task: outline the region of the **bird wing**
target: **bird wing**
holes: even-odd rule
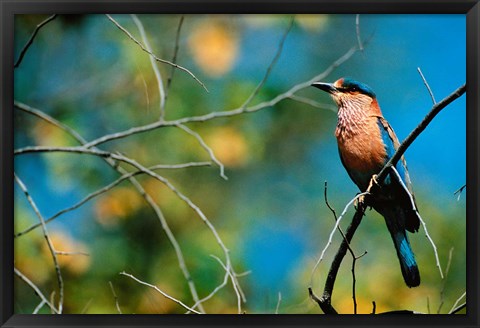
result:
[[[382,117],[378,117],[378,121],[380,128],[383,141],[385,145],[387,156],[385,163],[393,156],[400,145],[399,141],[393,129],[388,122]],[[400,161],[395,166],[403,182],[406,186],[408,190],[413,196],[413,192],[405,158],[402,156]]]
[[[420,223],[417,212],[417,207],[415,203],[415,200],[405,158],[402,156],[401,160],[396,163],[395,167],[406,189],[402,185],[399,180],[397,175],[393,174],[389,174],[385,180],[386,184],[392,183],[400,187],[395,189],[400,195],[405,209],[408,209],[406,217],[406,229],[412,232],[417,231]],[[389,123],[382,117],[378,117],[378,122],[381,131],[383,142],[384,142],[387,154],[386,162],[392,157],[400,145],[399,141]]]

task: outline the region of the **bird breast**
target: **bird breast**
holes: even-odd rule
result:
[[[385,146],[383,142],[378,124],[378,118],[375,116],[370,116],[358,117],[352,122],[351,118],[342,117],[339,111],[339,118],[335,134],[337,139],[339,151],[345,166],[347,170],[365,174],[365,180],[370,180],[371,175],[377,173],[383,166],[385,162],[386,156]],[[358,183],[361,181],[355,181]]]

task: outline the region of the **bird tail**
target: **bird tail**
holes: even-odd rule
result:
[[[395,246],[405,284],[409,287],[415,287],[420,285],[420,273],[405,229],[404,224],[399,224],[399,222],[404,222],[405,213],[400,207],[395,210],[387,210],[383,208],[383,215]]]
[[[401,231],[396,231],[392,236],[394,242],[401,268],[402,273],[404,280],[408,287],[417,287],[420,283],[420,276],[418,267],[405,230]]]

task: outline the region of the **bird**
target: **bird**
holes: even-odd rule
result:
[[[330,94],[338,109],[335,133],[341,161],[352,181],[357,185],[361,192],[367,191],[371,182],[397,150],[400,144],[398,139],[391,126],[383,116],[374,91],[367,85],[345,76],[332,83],[315,82],[310,85]],[[416,287],[420,285],[420,273],[408,238],[407,231],[413,233],[418,231],[420,223],[420,217],[417,209],[404,156],[394,165],[398,175],[392,170],[379,185],[378,191],[371,196],[368,204],[384,217],[388,229],[394,244],[404,280],[408,287]]]

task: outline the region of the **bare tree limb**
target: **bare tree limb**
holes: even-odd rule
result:
[[[440,314],[441,309],[444,304],[444,295],[446,284],[446,282],[450,268],[452,258],[454,247],[451,247],[449,253],[448,261],[445,273],[445,277],[442,282],[442,287],[440,293],[440,302],[439,306],[437,310],[437,314]]]
[[[153,51],[151,47],[143,25],[139,18],[134,14],[130,14],[133,20],[140,32],[141,37],[147,51],[151,54],[149,57],[150,62],[156,78],[159,91],[159,102],[160,102],[159,106],[160,114],[159,119],[160,121],[164,120],[165,112],[165,99],[166,95],[161,75],[153,55]]]
[[[461,310],[465,308],[466,308],[466,302],[464,302],[464,303],[458,306],[450,311],[449,314],[455,314]]]
[[[297,84],[284,93],[280,94],[268,101],[266,101],[245,108],[241,107],[234,109],[225,111],[213,112],[204,115],[198,116],[185,117],[177,120],[169,121],[159,121],[141,126],[131,128],[126,130],[102,136],[85,144],[84,147],[89,148],[110,141],[127,137],[139,133],[150,131],[161,127],[174,126],[181,124],[200,122],[204,122],[219,118],[236,116],[245,113],[251,113],[275,106],[278,103],[283,100],[288,99],[293,95],[299,91],[310,87],[313,82],[323,79],[330,74],[339,66],[349,59],[358,51],[357,47],[353,47],[328,67],[321,73],[304,82]]]
[[[246,100],[240,108],[246,109],[247,107],[259,92],[267,80],[273,68],[277,62],[283,50],[283,47],[286,39],[294,24],[294,17],[293,15],[288,26],[281,39],[278,47],[276,53],[267,69],[265,74],[263,78],[252,93]]]
[[[337,107],[334,105],[321,103],[309,98],[304,97],[296,95],[290,95],[289,99],[306,104],[316,108],[323,109],[327,109],[335,113],[337,113]]]
[[[237,281],[236,283],[236,276],[234,272],[217,257],[218,256],[211,255],[213,258],[217,260],[224,269],[226,273],[230,276],[232,283],[234,289],[237,296],[237,302],[238,314],[242,314],[242,306],[241,308],[242,298],[244,298],[245,297],[241,291],[238,287],[239,285]]]
[[[40,29],[58,16],[57,14],[53,14],[43,21],[37,25],[30,38],[25,45],[22,50],[17,60],[14,65],[14,69],[18,67],[22,61],[27,51],[33,42],[36,36]]]
[[[417,67],[417,71],[418,71],[429,93],[431,98],[434,105],[436,104],[436,101],[433,93],[429,85],[420,68],[421,67]]]
[[[448,313],[451,314],[453,314],[459,311],[463,308],[466,307],[466,303],[463,304],[458,307],[457,306],[464,297],[466,297],[466,292],[464,292],[455,302],[451,309]]]
[[[364,48],[363,47],[362,40],[360,34],[360,14],[357,14],[356,17],[356,33],[358,45],[359,50],[363,52]]]
[[[419,213],[416,207],[415,202],[412,195],[404,183],[401,177],[395,167],[396,166],[392,166],[391,169],[395,174],[402,187],[409,197],[410,202],[412,206],[412,208],[416,213],[424,229],[425,233],[426,236],[433,248],[436,261],[436,265],[439,270],[440,275],[442,279],[444,279],[444,275],[441,266],[437,249],[436,245],[428,232],[428,230],[425,222]]]
[[[22,280],[33,289],[35,293],[39,296],[43,304],[47,304],[54,313],[58,314],[59,310],[55,308],[55,307],[46,297],[35,284],[20,271],[16,268],[14,266],[14,273]],[[37,307],[34,312],[39,310],[37,305]]]
[[[182,124],[178,124],[177,127],[195,138],[198,142],[205,150],[209,155],[212,161],[214,162],[219,166],[220,170],[220,175],[224,180],[228,180],[228,177],[225,175],[224,170],[224,166],[216,157],[213,151],[206,143],[200,135],[192,130],[186,126]]]
[[[355,269],[356,261],[360,258],[367,254],[367,250],[361,255],[357,257],[354,252],[349,243],[343,231],[339,225],[338,229],[343,239],[346,243],[349,251],[352,257],[352,265],[351,269],[352,275],[352,294],[354,314],[357,314],[357,310],[356,289],[356,280]],[[335,209],[329,204],[327,196],[327,181],[325,181],[324,194],[325,203],[332,213],[335,220],[337,222],[337,217]]]
[[[183,14],[180,18],[177,29],[176,33],[174,50],[173,55],[171,62],[176,64],[179,49],[179,45],[181,28],[182,28],[184,20]],[[175,71],[175,66],[174,68],[172,65],[170,74],[167,80],[165,91],[165,100],[167,99],[168,95]]]
[[[324,257],[326,251],[331,244],[332,242],[333,236],[336,230],[337,230],[342,219],[346,213],[348,209],[353,203],[359,199],[364,196],[369,195],[369,192],[364,192],[357,195],[348,203],[347,204],[341,214],[336,221],[334,227],[331,232],[329,236],[328,241],[326,245],[322,251],[320,256],[312,270],[310,281],[310,286],[314,285],[313,284],[313,277],[316,270],[319,264],[320,264]],[[351,239],[352,238],[348,238],[348,230],[346,236],[342,243],[342,245],[345,241],[347,246]],[[349,247],[345,246],[345,251]],[[343,260],[343,255],[342,258]]]
[[[179,65],[171,62],[167,60],[161,59],[156,56],[150,51],[140,42],[127,30],[123,27],[114,19],[108,14],[106,14],[107,18],[111,21],[135,43],[140,46],[140,48],[151,56],[157,61],[166,64],[170,65],[187,73],[196,81],[208,92],[208,90],[204,84],[204,83],[199,80],[191,71],[186,68]]]
[[[458,193],[457,200],[458,202],[460,199],[460,197],[463,191],[466,187],[466,184],[464,185],[454,192],[454,195],[457,195]]]
[[[58,261],[57,255],[53,244],[50,237],[43,217],[31,196],[27,188],[21,179],[14,173],[14,177],[15,181],[25,195],[30,205],[34,211],[41,223],[42,227],[43,235],[45,239],[52,257],[56,274],[59,291],[58,314],[61,314],[63,310],[64,294],[64,284],[63,279]]]
[[[160,289],[156,286],[143,281],[139,279],[132,275],[125,272],[121,272],[120,275],[126,276],[132,279],[141,284],[149,287],[152,288],[167,298],[174,302],[183,307],[189,311],[194,313],[197,314],[203,314],[189,307],[181,301],[166,293]]]
[[[182,193],[167,179],[163,177],[143,166],[133,159],[119,154],[93,149],[87,149],[83,147],[25,147],[14,151],[15,155],[25,154],[31,152],[68,152],[88,154],[98,156],[105,158],[111,158],[129,164],[139,170],[161,182],[165,185],[172,191],[193,210],[197,215],[206,225],[212,233],[219,246],[220,246],[224,254],[226,263],[224,264],[231,274],[232,282],[238,290],[238,283],[236,279],[228,249],[219,235],[216,229],[199,207],[195,204],[186,196]]]
[[[351,241],[355,232],[363,218],[366,207],[365,203],[360,201],[357,206],[356,212],[353,217],[352,221],[347,229],[345,236],[336,254],[329,270],[325,284],[324,291],[320,299],[318,298],[313,291],[311,286],[308,288],[310,297],[317,303],[325,314],[337,314],[337,312],[331,304],[331,299],[336,278],[339,268],[348,248],[348,245]]]
[[[32,313],[33,314],[38,314],[38,313],[40,310],[46,303],[44,300],[41,300],[41,301],[37,306]]]
[[[168,224],[159,206],[158,206],[150,195],[135,178],[132,176],[128,178],[134,187],[150,206],[156,215],[175,252],[179,265],[180,269],[186,280],[193,299],[197,302],[200,300],[193,280],[187,267],[182,250],[174,235],[170,229]],[[61,123],[40,110],[34,109],[32,107],[21,104],[21,109],[42,119],[58,127],[68,133],[73,137],[81,144],[85,144],[86,142],[76,131]],[[105,160],[110,166],[123,175],[127,175],[127,171],[117,165],[117,161],[108,157]],[[204,311],[202,306],[200,303],[198,307],[200,311]]]
[[[92,199],[110,190],[122,182],[135,176],[140,174],[144,174],[144,171],[137,170],[123,175],[111,183],[91,193],[86,196],[81,200],[73,205],[67,208],[61,210],[56,213],[44,221],[47,224],[62,215],[78,208]],[[211,166],[211,162],[192,162],[188,163],[167,165],[156,165],[148,168],[151,170],[164,169],[177,169],[191,167],[207,166]],[[13,238],[19,237],[41,226],[41,223],[36,223],[20,232],[16,233]]]
[[[452,93],[442,100],[434,105],[429,112],[419,124],[407,137],[400,145],[394,154],[379,173],[377,176],[377,179],[379,183],[383,182],[387,174],[388,168],[392,166],[395,166],[398,161],[403,155],[404,153],[411,144],[421,133],[430,123],[433,119],[441,110],[464,94],[466,90],[466,85],[464,84],[461,86]]]
[[[121,314],[122,314],[121,307],[120,309],[118,298],[113,286],[113,285],[111,281],[109,281],[109,285],[111,289],[112,293],[114,297],[115,305],[118,313]]]

